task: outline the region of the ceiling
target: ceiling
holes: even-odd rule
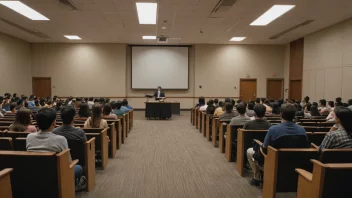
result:
[[[64,42],[105,43],[152,44],[157,44],[156,40],[142,40],[142,35],[153,35],[170,37],[169,44],[196,44],[200,43],[223,44],[233,43],[238,44],[284,44],[337,23],[352,17],[352,0],[340,0],[336,1],[328,0],[238,0],[229,11],[221,14],[220,18],[208,18],[219,0],[159,0],[157,25],[139,25],[136,9],[135,2],[157,2],[156,0],[72,0],[79,10],[74,10],[61,4],[56,0],[23,0],[22,2],[49,18],[51,21],[32,21],[5,7],[0,5],[0,17],[24,27],[47,35],[51,38],[40,38],[7,24],[0,20],[0,32],[31,42]],[[292,4],[297,6],[281,17],[266,26],[248,26],[253,21],[275,4]],[[307,20],[315,20],[314,22],[290,32],[274,40],[268,38],[272,36]],[[79,35],[83,41],[69,41],[62,35]],[[244,36],[248,38],[240,42],[230,42],[229,39],[236,36]],[[161,28],[165,26],[165,31]]]

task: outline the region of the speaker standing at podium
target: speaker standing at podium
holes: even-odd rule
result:
[[[154,96],[155,100],[160,100],[160,98],[164,98],[165,96],[164,92],[162,91],[161,86],[158,86],[158,90],[154,93],[153,98]]]

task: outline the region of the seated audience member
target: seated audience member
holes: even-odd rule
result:
[[[57,105],[53,108],[58,112],[61,112],[62,108],[62,102],[61,101],[57,101],[56,104]]]
[[[90,110],[91,109],[92,109],[93,106],[95,102],[93,100],[95,99],[93,97],[89,97],[89,100],[87,104],[88,104]]]
[[[44,100],[43,98],[39,100],[39,105],[40,103],[41,108],[45,108],[46,103],[45,105],[45,98]]]
[[[73,97],[71,96],[66,100],[66,104],[69,105],[73,105],[74,104],[73,101]]]
[[[209,100],[207,106],[206,110],[206,114],[208,114],[213,115],[215,111],[214,101],[213,100]]]
[[[74,102],[74,106],[76,109],[80,108],[80,106],[82,103],[82,98],[81,97],[77,97],[75,103]]]
[[[224,108],[223,110],[224,106],[224,102],[222,101],[220,101],[218,106],[215,110],[214,115],[216,117],[218,117],[224,113]]]
[[[24,106],[23,103],[24,105],[24,101],[21,99],[17,100],[16,104],[17,102],[16,110],[18,110]]]
[[[231,125],[243,125],[251,119],[249,117],[245,115],[246,111],[246,108],[244,104],[243,103],[239,103],[241,104],[238,104],[236,108],[239,115],[235,117],[232,118],[230,124]]]
[[[256,98],[255,103],[256,104],[261,104],[261,99],[260,98]]]
[[[104,106],[103,111],[103,118],[106,119],[117,119],[117,116],[113,113],[112,112],[112,108],[110,104],[108,103],[107,102]]]
[[[342,99],[341,97],[337,97],[335,100],[335,106],[343,106]]]
[[[128,104],[128,103],[127,99],[123,99],[122,104],[122,105],[130,110],[134,109]]]
[[[114,102],[115,101],[111,102],[111,106],[113,110],[113,113],[117,116],[122,116],[126,113],[121,109],[122,103],[120,101]]]
[[[334,101],[329,101],[328,104],[327,108],[331,111],[333,111],[335,106],[335,105]]]
[[[318,110],[317,106],[312,105],[310,109],[310,114],[312,117],[317,116],[321,116]]]
[[[10,110],[5,112],[8,114],[16,114],[17,110],[16,111],[17,103],[16,102],[12,102],[10,105]]]
[[[219,104],[219,100],[218,99],[214,99],[214,105],[216,109],[219,105],[218,102]]]
[[[298,117],[304,117],[304,111],[302,111],[302,108],[300,104],[296,103],[294,105],[296,109],[296,111],[295,116]]]
[[[311,105],[312,107],[311,103],[306,103],[304,111],[304,117],[307,118],[311,117],[311,112],[310,114],[311,109]]]
[[[75,117],[82,120],[87,119],[91,116],[91,114],[88,104],[83,103],[83,104],[80,105],[80,110],[79,108],[78,115]]]
[[[31,120],[31,112],[30,110],[25,108],[22,108],[17,112],[16,117],[14,123],[15,124],[10,125],[9,129],[10,131],[21,132],[28,132],[32,133],[33,132],[37,132],[37,130],[35,126],[31,125],[32,121]]]
[[[52,102],[52,106],[55,107],[56,106],[58,101],[58,97],[55,95],[53,98]]]
[[[238,115],[236,111],[235,113],[233,110],[233,106],[232,103],[225,103],[225,113],[219,116],[219,120],[222,121],[227,120],[231,120],[232,118],[237,116]]]
[[[41,131],[40,132],[32,133],[27,136],[26,145],[27,151],[38,152],[54,152],[58,153],[68,149],[68,144],[66,138],[60,135],[57,135],[52,132],[56,125],[56,114],[55,110],[48,108],[44,108],[38,111],[37,118],[37,122],[38,126]],[[82,176],[83,170],[80,165],[75,165],[74,170],[76,189],[78,191],[85,189],[85,182],[86,180],[84,176]]]
[[[92,112],[91,117],[88,118],[84,124],[84,127],[87,128],[108,128],[108,124],[106,120],[104,119],[103,118],[102,109],[101,104],[95,104],[92,109]]]
[[[267,134],[266,135],[263,143],[262,146],[264,148],[275,145],[276,140],[281,137],[284,136],[301,135],[305,135],[306,137],[306,132],[304,128],[298,125],[293,122],[295,115],[296,109],[294,105],[287,103],[289,104],[286,104],[282,105],[281,112],[282,123],[270,127]],[[253,171],[254,177],[251,181],[250,179],[250,184],[254,186],[260,186],[261,181],[260,180],[260,169],[258,165],[253,158],[253,156],[255,152],[252,147],[247,150],[247,155],[248,161]],[[297,147],[301,147],[299,145],[306,144],[308,148],[308,139],[307,136],[305,142],[294,142],[297,143]]]
[[[30,95],[28,103],[28,108],[34,108],[35,107],[34,96],[35,95]]]
[[[279,107],[281,108],[281,107],[284,103],[284,101],[285,100],[282,99],[278,100]]]
[[[248,102],[248,107],[246,115],[249,117],[254,117],[255,115],[254,107],[254,103],[250,102],[249,104]]]
[[[352,112],[349,108],[343,107],[339,107],[335,109],[335,122],[337,126],[337,129],[332,130],[326,134],[325,138],[324,139],[319,148],[319,152],[323,149],[344,148],[352,148],[352,121],[351,123],[352,117]]]
[[[271,127],[271,123],[265,120],[264,119],[266,108],[264,105],[260,104],[256,104],[254,107],[254,112],[255,120],[252,120],[245,123],[243,129],[254,130],[267,130]],[[254,104],[250,103],[248,105],[252,104],[252,105]]]
[[[89,98],[87,97],[86,96],[82,102],[83,103],[89,104],[88,103]]]
[[[116,101],[120,103],[121,103],[121,110],[122,110],[126,113],[130,112],[129,111],[129,109],[127,107],[123,106],[123,105],[122,101]],[[108,100],[107,98],[106,103],[109,103],[109,99]]]
[[[268,113],[272,113],[272,107],[270,107],[270,105],[269,100],[266,100],[262,99],[265,100],[261,103],[266,107],[266,112]]]
[[[300,104],[302,108],[305,108],[306,104],[309,103],[310,98],[307,96],[302,100],[302,102]]]
[[[269,115],[280,115],[280,108],[278,103],[276,102],[274,102],[272,106],[271,114]]]
[[[75,109],[71,106],[64,106],[66,107],[62,108],[61,113],[60,115],[63,123],[63,125],[59,127],[54,129],[53,132],[54,134],[63,136],[64,137],[68,140],[77,140],[83,142],[81,143],[85,143],[87,140],[86,134],[85,133],[82,129],[74,127],[74,118],[76,114],[76,113]]]
[[[320,114],[324,116],[327,116],[328,115],[330,111],[329,108],[326,107],[326,101],[325,99],[321,99],[319,102],[319,107],[318,109]]]
[[[46,103],[45,107],[48,108],[52,108],[53,106],[52,105],[52,101],[50,100],[49,99]]]
[[[352,99],[349,99],[348,102],[348,107],[352,112]]]
[[[207,105],[206,106],[204,97],[200,97],[198,103],[199,112],[200,111],[206,111]]]
[[[231,99],[229,98],[225,98],[224,102],[225,100],[225,105],[227,103],[231,103]]]

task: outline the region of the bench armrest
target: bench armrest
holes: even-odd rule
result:
[[[260,141],[256,139],[253,140],[253,141],[260,145],[261,147],[263,143]]]
[[[79,161],[80,160],[76,159],[72,161],[69,166],[70,169],[74,167]]]
[[[313,143],[311,143],[311,147],[317,149],[319,149],[319,146],[318,146]]]
[[[301,169],[295,169],[296,172],[305,179],[310,182],[312,182],[312,178],[313,174],[305,170]]]

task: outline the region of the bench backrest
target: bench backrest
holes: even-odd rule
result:
[[[13,143],[12,138],[6,137],[0,137],[0,150],[13,150]]]
[[[346,197],[351,197],[352,192],[351,183],[350,181],[352,177],[352,164],[323,164],[325,165],[324,170],[325,170],[324,181],[322,188],[322,198],[339,197],[339,198]]]
[[[352,148],[348,148],[344,149],[323,149],[320,154],[319,161],[321,161],[323,163],[352,163]]]
[[[310,146],[306,135],[285,135],[287,136],[282,136],[276,139],[273,145],[274,148],[309,148]]]
[[[308,137],[310,143],[314,143],[314,144],[319,146],[321,144],[327,133],[328,132],[317,132],[311,133],[313,132],[308,132],[306,133]]]
[[[19,138],[21,137],[17,138],[14,140],[14,150],[17,151],[26,151],[26,138]]]

